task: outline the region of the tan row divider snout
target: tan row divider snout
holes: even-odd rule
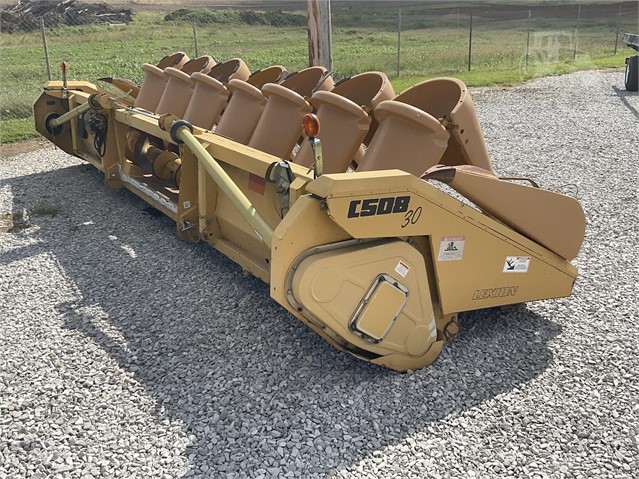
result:
[[[301,135],[302,131],[301,122],[303,115],[312,111],[311,105],[299,94],[281,85],[270,83],[262,87],[262,93],[267,99],[267,103],[248,144],[249,146],[281,158],[288,158]]]
[[[151,112],[156,112],[159,107],[170,79],[170,75],[166,71],[170,69],[184,72],[187,76],[194,72],[199,71],[206,73],[216,64],[213,58],[207,55],[193,59],[189,59],[182,51],[162,59],[157,66],[149,64],[144,64],[140,67],[145,72],[145,76],[134,103],[135,107],[144,109]],[[166,99],[163,108],[174,107],[173,103],[168,99]],[[175,83],[171,88],[175,88],[179,83]],[[175,104],[179,104],[179,99]]]
[[[222,113],[228,102],[230,92],[225,85],[232,79],[244,81],[249,77],[250,71],[246,64],[240,58],[235,58],[216,65],[207,73],[195,72],[190,75],[194,85],[189,102],[184,112],[183,119],[199,127],[210,130],[219,120]]]
[[[311,103],[316,109],[316,113],[320,121],[321,127],[318,137],[322,142],[324,162],[323,173],[340,173],[345,172],[355,156],[367,133],[371,122],[369,115],[359,106],[348,99],[332,92],[318,91],[311,97]],[[315,159],[311,146],[309,142],[303,142],[298,153],[295,158],[295,162],[306,167],[313,166]]]
[[[369,171],[391,169],[400,169],[419,177],[429,167],[438,163],[448,145],[449,133],[436,118],[416,107],[397,101],[391,100],[382,102],[375,110],[375,114],[380,124],[356,171]]]
[[[534,187],[501,180],[489,171],[474,166],[449,166],[437,165],[426,172],[421,178],[428,180],[436,180],[445,183],[470,200],[486,213],[527,237],[568,260],[575,258],[579,252],[585,235],[585,216],[582,208],[578,201],[571,197]]]

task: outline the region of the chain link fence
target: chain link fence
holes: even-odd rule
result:
[[[334,47],[335,64],[352,65],[351,53],[355,44],[364,54],[368,45],[377,44],[386,48],[384,56],[377,55],[372,60],[379,68],[381,64],[385,72],[397,76],[414,76],[444,74],[458,74],[469,71],[503,72],[510,71],[525,78],[539,74],[548,74],[550,70],[562,71],[562,64],[575,61],[579,66],[598,65],[595,60],[626,53],[619,43],[624,31],[639,30],[637,2],[625,2],[585,5],[484,5],[460,7],[450,7],[440,4],[381,9],[373,15],[367,16],[353,6],[333,9]]]
[[[60,79],[59,63],[68,63],[69,79],[85,80],[105,86],[98,78],[111,76],[129,79],[139,83],[142,79],[141,63],[156,63],[163,55],[183,50],[190,56],[209,54],[219,61],[241,56],[252,70],[279,63],[292,71],[306,67],[308,60],[305,2],[281,3],[267,2],[220,7],[202,1],[198,6],[176,8],[161,2],[145,5],[132,0],[111,1],[107,6],[82,3],[78,1],[23,0],[16,4],[2,7],[0,30],[0,142],[14,141],[34,136],[31,106],[47,78]],[[633,52],[620,43],[623,32],[638,32],[638,2],[572,4],[507,5],[427,3],[381,2],[334,2],[332,6],[334,78],[339,79],[362,71],[379,70],[392,78],[398,91],[424,77],[443,75],[457,76],[471,84],[484,84],[496,81],[514,81],[581,68],[623,65],[623,60]]]

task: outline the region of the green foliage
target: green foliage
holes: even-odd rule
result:
[[[306,26],[306,15],[298,12],[284,12],[280,10],[257,11],[251,10],[221,10],[199,9],[179,9],[164,16],[164,21],[185,21],[192,22],[194,19],[198,25],[216,24],[255,25],[267,25],[275,27]]]
[[[265,12],[248,10],[240,12],[240,18],[242,22],[248,25],[268,25],[276,27],[291,27],[295,26],[300,27],[305,27],[307,24],[307,20],[306,16],[298,13],[290,13],[279,10],[273,11],[270,10]]]
[[[185,21],[192,22],[194,19],[198,25],[216,24],[236,24],[240,23],[240,11],[232,10],[221,10],[195,9],[183,8],[171,12],[164,16],[164,21]]]

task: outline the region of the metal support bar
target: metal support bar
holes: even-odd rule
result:
[[[112,100],[105,94],[101,94],[97,95],[90,95],[88,99],[85,103],[81,104],[58,117],[51,118],[48,122],[49,127],[56,128],[86,112],[91,109],[96,109],[109,108]]]
[[[62,125],[84,113],[91,109],[89,102],[81,104],[69,111],[58,117],[53,118],[49,121],[49,125],[54,128]]]
[[[321,142],[319,138],[308,138],[313,152],[315,177],[316,178],[324,174],[323,159],[322,147]]]
[[[213,158],[192,133],[189,124],[185,121],[174,122],[175,117],[163,117],[159,119],[159,126],[166,131],[170,131],[173,137],[187,145],[195,155],[218,186],[229,199],[241,215],[270,249],[272,244],[273,230],[259,213],[237,185],[233,181],[217,161]]]

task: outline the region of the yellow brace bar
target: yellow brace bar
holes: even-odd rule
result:
[[[241,215],[270,249],[272,242],[273,230],[270,226],[258,212],[250,201],[219,164],[207,151],[192,133],[188,122],[176,120],[172,115],[160,116],[158,122],[161,129],[171,132],[173,139],[185,143],[196,156],[219,187],[229,199]]]

